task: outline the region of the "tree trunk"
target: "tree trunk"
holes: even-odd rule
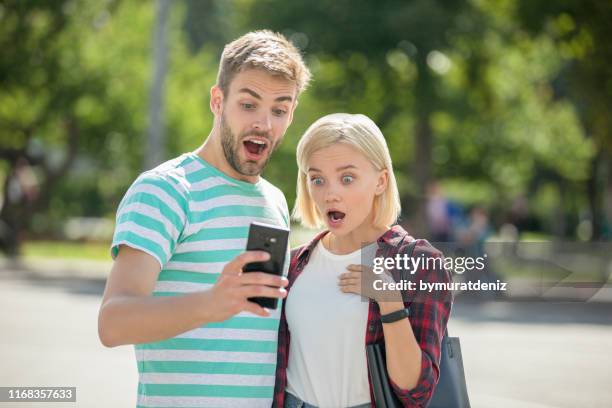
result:
[[[12,203],[10,195],[10,184],[15,172],[16,162],[11,160],[7,175],[4,181],[2,207],[0,211],[0,243],[2,252],[6,254],[10,258],[15,258],[19,256],[19,251],[20,245],[19,241],[21,229],[19,223],[21,217],[14,211],[20,207]]]
[[[419,55],[417,59],[418,77],[417,83],[415,89],[416,111],[416,119],[414,139],[415,141],[413,170],[408,173],[413,175],[417,189],[416,201],[414,206],[415,210],[411,218],[411,224],[412,232],[421,236],[429,236],[429,227],[427,223],[426,209],[427,201],[426,193],[427,185],[432,181],[432,157],[433,135],[430,120],[435,98],[432,76],[426,62],[426,55]]]
[[[157,0],[157,12],[154,30],[153,45],[154,54],[153,73],[151,88],[149,107],[149,132],[146,156],[144,162],[144,169],[147,170],[156,166],[162,162],[164,158],[164,148],[165,144],[164,129],[164,83],[167,67],[167,58],[166,29],[170,4],[170,0]]]
[[[4,183],[3,200],[0,212],[0,250],[13,259],[19,256],[23,239],[33,215],[47,209],[55,187],[67,173],[76,158],[78,150],[79,129],[73,118],[65,118],[64,123],[64,128],[66,132],[66,156],[62,163],[56,168],[52,168],[45,162],[38,163],[34,158],[28,156],[26,150],[2,151],[0,156],[11,164]],[[18,161],[23,158],[30,164],[39,164],[42,169],[42,178],[38,183],[39,190],[35,199],[27,200],[23,194],[16,199],[10,199],[10,187],[11,179],[15,177]]]
[[[602,174],[605,169],[603,167],[604,163],[603,161],[604,155],[600,150],[593,158],[591,162],[591,173],[587,182],[587,196],[591,215],[592,229],[591,241],[597,241],[601,240],[604,217],[602,203],[604,198],[603,194],[605,179]]]
[[[606,151],[604,155],[604,167],[606,171],[604,173],[604,186],[603,203],[604,211],[602,211],[605,234],[604,239],[608,240],[612,239],[612,154],[610,151]]]

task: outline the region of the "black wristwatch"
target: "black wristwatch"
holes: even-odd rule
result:
[[[383,315],[381,315],[381,322],[384,323],[392,323],[402,319],[405,318],[409,317],[410,315],[409,309],[404,308],[406,309],[402,309]]]

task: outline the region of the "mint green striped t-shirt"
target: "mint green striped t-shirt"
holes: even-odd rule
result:
[[[255,184],[233,179],[212,166],[192,152],[184,154],[140,175],[131,186],[119,205],[111,251],[114,259],[123,244],[149,253],[159,262],[161,269],[152,296],[175,296],[212,287],[226,263],[244,251],[250,223],[255,221],[288,227],[288,207],[282,192],[262,178]],[[139,376],[138,407],[269,407],[272,402],[274,387],[278,328],[280,312],[279,308],[266,318],[243,312],[223,322],[207,324],[164,341],[135,345]],[[284,272],[286,276],[288,261],[287,256]]]

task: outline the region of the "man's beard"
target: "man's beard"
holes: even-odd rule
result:
[[[272,145],[269,136],[267,132],[250,131],[240,135],[240,137],[236,137],[225,120],[225,115],[222,113],[220,127],[221,141],[225,157],[230,166],[238,173],[244,176],[256,176],[260,174],[269,162],[272,154],[279,143]],[[264,161],[260,164],[251,160],[247,160],[241,163],[239,156],[239,151],[242,146],[242,140],[248,136],[254,136],[263,137],[267,140],[269,145],[268,150],[268,154]]]

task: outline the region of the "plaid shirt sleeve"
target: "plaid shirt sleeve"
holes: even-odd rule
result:
[[[435,291],[430,292],[418,290],[409,294],[405,300],[405,305],[410,308],[410,321],[413,332],[422,352],[421,373],[417,385],[412,389],[402,389],[390,379],[391,386],[405,408],[426,407],[438,382],[441,353],[441,342],[446,331],[446,327],[451,311],[453,295],[451,291]],[[431,283],[436,282],[447,283],[452,281],[452,276],[450,272],[443,268],[443,254],[424,240],[418,240],[412,257],[427,259],[439,259],[435,262],[430,261],[434,266],[429,268],[424,264],[409,279],[416,282],[418,289],[420,281]]]
[[[281,319],[279,328],[277,357],[276,376],[274,394],[273,405],[271,406],[281,408],[284,406],[284,402],[286,383],[286,374],[289,352],[289,333],[285,316],[285,303],[283,302]]]
[[[290,333],[288,329],[288,325],[286,319],[285,311],[286,297],[282,304],[280,321],[279,325],[277,357],[275,388],[274,392],[273,407],[283,408],[284,402],[286,383],[286,372],[288,363],[290,340]],[[294,280],[293,277],[297,271],[299,255],[304,247],[299,247],[291,251],[291,257],[288,277],[289,283],[287,289],[288,293]]]

